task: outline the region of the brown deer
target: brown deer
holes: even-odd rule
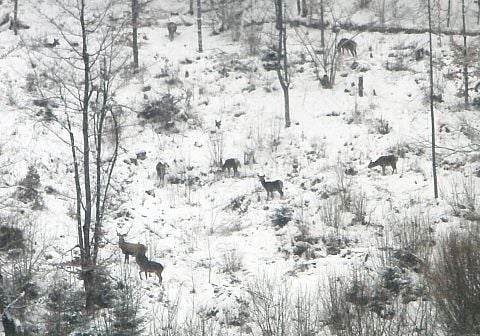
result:
[[[140,253],[135,256],[136,260],[137,263],[140,269],[139,274],[141,281],[142,279],[141,273],[144,272],[145,274],[146,280],[149,275],[149,273],[154,273],[156,274],[158,278],[160,283],[162,283],[162,278],[161,274],[162,274],[164,268],[160,263],[153,261],[149,260],[145,255],[145,253]]]
[[[222,172],[224,172],[226,168],[228,170],[228,174],[230,177],[230,172],[232,168],[234,172],[234,176],[237,176],[238,174],[238,169],[241,165],[239,160],[238,159],[230,158],[231,159],[227,159],[222,166]]]
[[[162,187],[164,184],[165,180],[165,176],[167,168],[169,168],[169,165],[160,161],[159,161],[156,166],[156,168],[157,176],[159,177]]]
[[[138,243],[137,244],[133,243],[125,242],[125,241],[124,237],[127,235],[122,235],[117,232],[117,234],[119,238],[119,242],[118,244],[122,252],[125,256],[124,263],[129,263],[129,256],[135,256],[141,253],[145,254],[147,250],[146,246],[142,244]]]
[[[397,171],[396,164],[398,160],[398,157],[394,155],[387,155],[385,156],[381,156],[375,161],[374,162],[370,161],[368,168],[372,168],[377,166],[381,166],[382,168],[382,174],[385,175],[385,167],[387,166],[391,166],[393,170],[392,173],[393,174]]]
[[[60,45],[59,40],[60,39],[54,38],[53,42],[52,43],[48,42],[47,42],[43,45],[48,48],[54,48],[59,45]]]
[[[258,175],[258,177],[262,185],[266,191],[267,193],[267,200],[269,199],[269,195],[271,195],[273,199],[273,193],[274,191],[278,191],[280,195],[281,199],[283,196],[283,183],[281,180],[269,181],[265,181],[265,175]]]
[[[342,38],[337,45],[337,49],[343,53],[346,51],[351,53],[353,57],[357,55],[356,49],[357,45],[356,42],[351,39],[343,38]]]
[[[170,41],[172,41],[176,32],[177,28],[177,24],[173,22],[168,22],[167,25],[168,32]]]

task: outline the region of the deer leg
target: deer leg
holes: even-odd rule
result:
[[[382,175],[386,175],[385,172],[385,166],[382,166]]]
[[[139,276],[142,281],[142,276],[141,275],[142,271],[139,271]]]

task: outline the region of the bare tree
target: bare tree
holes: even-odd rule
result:
[[[275,27],[278,32],[278,38],[276,47],[278,64],[276,68],[277,76],[281,85],[284,97],[284,104],[285,126],[286,128],[290,127],[291,122],[290,119],[290,111],[289,96],[290,78],[287,54],[287,33],[286,26],[284,0],[274,0],[275,10]]]
[[[202,19],[201,4],[201,0],[197,0],[197,24],[198,44],[198,52],[203,52],[202,30]]]
[[[13,14],[14,12],[14,17],[12,23],[12,27],[15,35],[19,34],[18,33],[18,0],[14,0],[14,9]]]
[[[131,6],[132,20],[132,39],[133,61],[133,65],[135,69],[138,69],[139,64],[138,57],[138,31],[137,33],[138,27],[139,5],[138,0],[132,0]]]
[[[53,114],[53,118],[65,133],[56,133],[70,148],[74,175],[78,245],[80,249],[80,277],[83,281],[86,297],[86,309],[104,305],[102,289],[98,287],[101,270],[98,266],[100,249],[103,235],[103,222],[106,208],[109,203],[113,172],[118,154],[119,132],[119,114],[114,99],[115,92],[119,85],[117,79],[128,58],[124,52],[126,44],[125,38],[128,19],[123,18],[123,8],[117,0],[98,2],[83,0],[55,0],[54,4],[63,15],[54,19],[41,12],[60,34],[66,47],[60,49],[50,48],[50,57],[44,52],[37,53],[34,49],[32,54],[44,69],[43,85],[39,86],[41,93],[63,109],[63,114]],[[107,146],[106,139],[110,132],[113,143]]]
[[[466,26],[465,17],[465,0],[462,0],[462,24],[463,46],[463,50],[464,62],[463,66],[464,86],[465,87],[464,94],[464,102],[466,109],[468,106],[469,97],[468,88],[468,68],[467,53],[468,55],[467,46]]]
[[[430,51],[429,56],[429,66],[430,88],[430,104],[431,122],[432,160],[432,170],[434,186],[434,197],[438,199],[437,173],[436,172],[436,154],[435,131],[435,122],[434,107],[433,103],[434,99],[433,82],[433,61],[432,38],[432,29],[431,8],[431,4],[430,0],[428,0],[427,7],[428,5],[428,11],[429,33],[429,47]]]

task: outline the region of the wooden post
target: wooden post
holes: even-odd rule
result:
[[[363,76],[360,76],[358,80],[358,87],[359,93],[359,97],[363,97],[363,88],[364,90],[363,83]]]

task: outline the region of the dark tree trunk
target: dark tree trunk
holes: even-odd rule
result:
[[[138,0],[132,0],[132,39],[133,59],[133,63],[134,69],[138,69],[139,64],[138,55],[138,31],[137,33],[138,27],[138,12],[139,8],[138,4]]]
[[[464,94],[464,101],[465,107],[468,107],[469,96],[468,89],[468,74],[467,43],[466,27],[465,16],[465,0],[462,0],[462,30],[464,47],[463,50],[464,62],[463,66],[464,86],[465,87]]]
[[[198,52],[203,52],[202,33],[202,23],[201,4],[201,0],[197,0],[197,24],[198,44]]]
[[[15,35],[19,34],[18,33],[18,0],[14,0],[14,16],[12,24],[14,26],[12,27]]]
[[[302,0],[302,7],[301,16],[305,18],[308,14],[308,10],[306,0]]]
[[[288,72],[287,45],[286,26],[284,20],[284,15],[283,0],[275,0],[276,26],[277,31],[278,29],[278,37],[277,54],[278,64],[276,72],[283,92],[284,98],[284,104],[285,126],[286,128],[290,127],[291,123],[290,119],[289,100],[289,90],[290,80]]]
[[[17,335],[16,326],[14,320],[10,317],[9,316],[8,312],[4,312],[2,316],[2,323],[5,335],[6,336],[19,336]]]
[[[320,3],[320,23],[321,29],[320,27],[321,33],[321,47],[324,52],[325,46],[325,41],[324,34],[325,30],[324,19],[324,0],[321,0]]]
[[[430,101],[431,123],[431,128],[432,150],[432,170],[434,186],[434,196],[437,200],[438,196],[437,176],[436,169],[436,155],[435,132],[435,120],[433,100],[434,91],[433,90],[433,61],[432,38],[432,31],[431,8],[431,4],[430,0],[428,0],[428,11],[429,33],[429,46],[430,50],[429,57],[430,92]]]
[[[363,97],[363,88],[364,90],[363,81],[363,76],[360,76],[358,82],[359,97]]]

